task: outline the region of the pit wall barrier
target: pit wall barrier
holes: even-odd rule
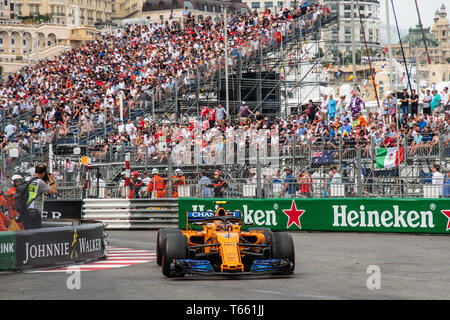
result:
[[[179,228],[186,229],[187,214],[198,216],[209,216],[219,207],[214,204],[214,200],[229,201],[222,206],[227,210],[233,211],[240,210],[244,224],[252,224],[252,227],[263,227],[281,231],[332,231],[365,232],[423,233],[432,234],[450,234],[450,199],[438,198],[433,199],[425,198],[406,199],[380,198],[334,198],[316,199],[302,198],[291,199],[287,198],[279,199],[212,199],[184,198],[178,200]],[[244,229],[250,226],[243,226]]]
[[[105,229],[156,229],[170,227],[176,227],[178,224],[178,199],[160,198],[162,199],[83,199],[82,216],[82,220],[92,220],[99,221],[106,224]]]
[[[87,223],[81,225],[73,226],[45,228],[21,231],[16,231],[0,232],[0,271],[11,270],[17,271],[31,269],[36,269],[69,265],[102,259],[107,257],[107,252],[105,248],[106,236],[102,223]]]

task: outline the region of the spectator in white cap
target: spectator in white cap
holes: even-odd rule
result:
[[[119,181],[118,196],[121,198],[125,198],[126,196],[126,190],[125,186],[126,178],[126,171],[122,171],[121,174],[120,180]]]

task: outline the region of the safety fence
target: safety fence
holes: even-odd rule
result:
[[[131,171],[137,171],[143,184],[134,194],[134,198],[152,198],[152,193],[146,193],[149,184],[154,177],[153,170],[157,170],[165,185],[165,198],[188,197],[202,197],[199,182],[203,173],[214,184],[213,172],[219,170],[227,185],[222,194],[230,198],[271,198],[280,196],[282,185],[286,180],[285,169],[290,168],[292,172],[292,182],[288,192],[293,197],[328,197],[332,196],[385,197],[433,197],[437,191],[430,191],[440,187],[433,186],[433,167],[437,167],[443,177],[437,183],[441,185],[440,195],[446,196],[442,186],[449,180],[448,172],[450,165],[450,142],[447,135],[441,134],[419,145],[411,142],[409,136],[401,137],[399,153],[397,140],[389,139],[380,144],[373,137],[357,142],[340,137],[331,140],[322,136],[316,137],[304,143],[295,136],[289,136],[284,143],[273,143],[268,139],[262,142],[250,136],[243,140],[232,141],[222,140],[212,143],[203,149],[198,149],[194,146],[186,150],[176,147],[166,150],[163,161],[143,157],[143,161],[137,161],[135,148],[128,148],[116,153],[117,157],[102,162],[96,161],[95,154],[91,153],[86,157],[92,159],[91,164],[83,164],[80,158],[55,155],[51,158],[47,155],[30,162],[23,158],[7,163],[2,179],[2,189],[5,194],[11,186],[10,177],[15,174],[29,175],[28,171],[38,163],[45,163],[50,167],[58,182],[58,199],[89,198],[126,198],[126,190],[122,173],[125,169],[125,155],[130,154]],[[389,161],[387,149],[394,150]],[[310,189],[304,181],[311,178]],[[342,185],[338,189],[334,185],[336,180]],[[396,153],[399,157],[399,163],[394,162]],[[176,181],[179,177],[183,177],[183,184]],[[215,191],[211,189],[211,197],[215,196]],[[177,169],[182,169],[178,178]]]
[[[224,191],[216,193],[217,188],[204,186],[198,184],[178,186],[178,197],[183,198],[196,197],[203,198],[210,197],[245,198],[249,199],[258,198],[277,198],[281,197],[298,198],[323,198],[354,197],[360,194],[365,197],[378,197],[389,198],[395,195],[401,195],[410,198],[450,198],[450,187],[446,187],[447,193],[444,193],[445,186],[450,186],[450,184],[425,184],[419,181],[413,181],[410,179],[400,179],[396,178],[388,179],[362,179],[361,181],[345,179],[345,182],[330,182],[334,179],[327,176],[323,178],[311,178],[310,182],[301,182],[300,179],[295,179],[291,182],[275,182],[264,180],[260,185],[257,183],[252,183],[247,180],[236,181],[228,184]],[[204,191],[208,189],[212,191]]]
[[[89,220],[99,221],[105,224],[105,229],[156,229],[176,226],[178,223],[178,204],[177,199],[85,199],[83,200],[82,219]]]

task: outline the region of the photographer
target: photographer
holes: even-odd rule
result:
[[[28,202],[27,200],[28,210],[22,214],[23,224],[24,230],[39,228],[41,227],[41,214],[43,210],[44,204],[44,198],[43,194],[57,194],[57,186],[53,175],[48,173],[46,166],[42,164],[38,164],[35,168],[35,172],[34,177],[31,178],[31,181],[28,187]]]

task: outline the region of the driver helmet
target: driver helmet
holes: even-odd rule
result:
[[[11,179],[15,187],[16,185],[17,187],[17,182],[18,184],[19,180],[21,185],[23,181],[23,177],[20,175],[16,174],[12,176]]]
[[[216,230],[221,231],[225,230],[225,224],[221,221],[217,221],[215,222]]]

